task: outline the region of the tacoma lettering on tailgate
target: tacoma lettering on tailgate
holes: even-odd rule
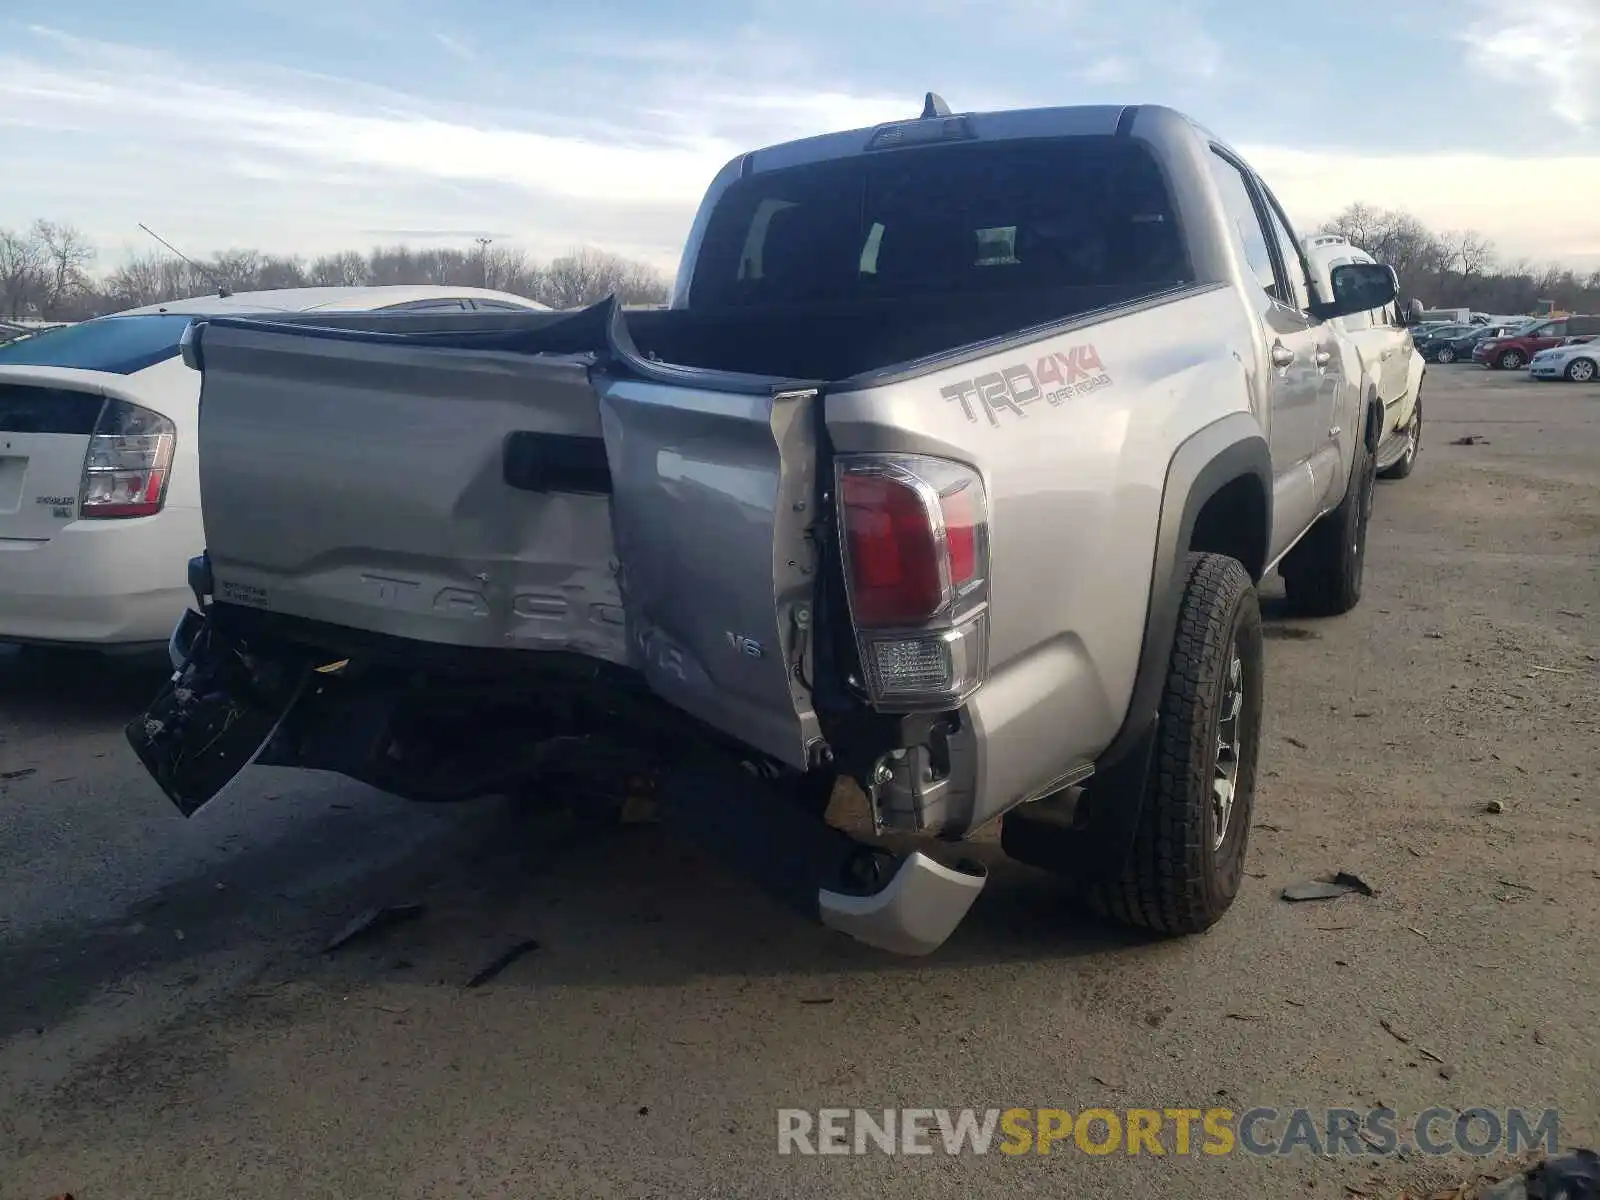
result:
[[[1054,408],[1069,399],[1110,385],[1112,381],[1091,343],[1040,358],[1034,364],[1018,363],[941,388],[940,393],[945,400],[959,403],[969,422],[978,423],[980,411],[992,427],[1000,425],[999,412],[1006,411],[1020,418],[1026,416],[1025,408],[1042,400]]]

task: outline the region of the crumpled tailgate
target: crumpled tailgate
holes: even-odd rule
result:
[[[568,649],[621,663],[627,656],[621,592],[613,569],[609,498],[603,491],[589,494],[511,486],[506,482],[508,439],[549,437],[555,446],[602,448],[598,405],[583,358],[435,347],[401,338],[364,338],[241,323],[214,323],[205,331],[200,426],[200,475],[206,535],[218,600],[357,629],[459,646]]]
[[[312,328],[224,318],[200,327],[193,359],[203,366],[199,456],[203,514],[215,599],[220,603],[441,646],[569,651],[639,669],[659,695],[730,735],[785,761],[803,766],[816,729],[806,688],[807,612],[816,584],[809,540],[816,457],[807,395],[794,399],[600,375],[593,354],[548,354],[471,345],[472,339]]]

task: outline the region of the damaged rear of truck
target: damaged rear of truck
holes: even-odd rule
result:
[[[173,635],[174,676],[127,736],[145,767],[186,816],[211,801],[250,763],[335,771],[406,798],[432,802],[575,788],[599,810],[645,794],[667,818],[800,910],[875,947],[922,954],[944,942],[984,884],[982,865],[927,849],[896,853],[827,825],[823,815],[837,779],[853,777],[870,799],[875,828],[958,840],[1009,811],[1008,851],[1121,887],[1151,815],[1152,761],[1164,716],[1180,608],[1202,583],[1234,597],[1217,676],[1193,702],[1234,743],[1207,750],[1198,812],[1218,838],[1205,880],[1168,879],[1191,902],[1118,910],[1169,933],[1203,929],[1231,903],[1244,850],[1261,698],[1252,584],[1359,476],[1361,413],[1345,418],[1346,439],[1276,470],[1266,427],[1275,354],[1210,178],[1208,135],[1165,108],[1078,108],[954,116],[931,95],[921,118],[742,154],[717,175],[693,225],[669,309],[628,311],[610,300],[579,312],[207,319],[185,335],[184,360],[204,374],[198,438],[206,549],[189,567],[196,605]],[[1306,406],[1339,406],[1347,393],[1308,373],[1294,395]],[[1073,797],[1065,822],[1019,820]],[[1231,821],[1209,779],[1228,768]],[[1274,517],[1274,491],[1305,511]]]

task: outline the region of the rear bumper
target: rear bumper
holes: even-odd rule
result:
[[[186,559],[198,550],[203,539],[199,510],[173,508],[153,517],[122,521],[78,521],[44,542],[0,539],[0,641],[97,646],[159,645],[167,641],[190,599],[186,581]]]

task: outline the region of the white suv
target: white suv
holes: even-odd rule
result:
[[[1410,474],[1420,447],[1422,412],[1420,394],[1426,362],[1416,348],[1398,300],[1383,308],[1337,319],[1357,351],[1365,374],[1376,389],[1385,411],[1385,433],[1378,452],[1378,472],[1383,478],[1402,479]],[[1303,245],[1309,265],[1323,296],[1331,295],[1331,270],[1346,263],[1373,263],[1377,260],[1339,234],[1323,233],[1305,238]]]

